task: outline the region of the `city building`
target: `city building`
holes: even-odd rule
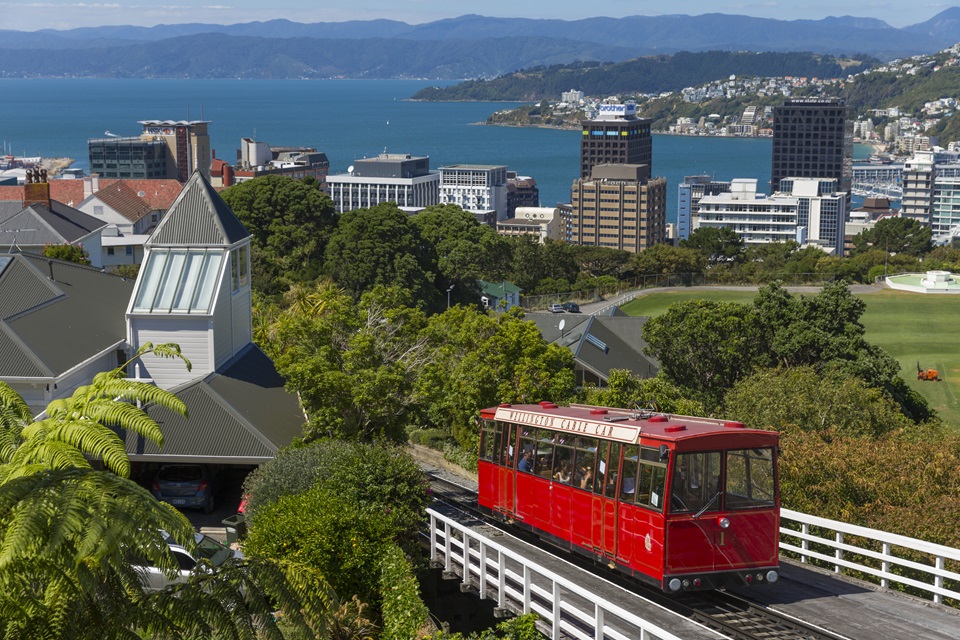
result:
[[[532,177],[518,176],[516,172],[507,171],[507,219],[512,218],[516,216],[516,209],[519,207],[539,207],[540,203],[539,188],[536,182]]]
[[[781,180],[788,177],[805,178],[831,178],[836,180],[839,191],[849,193],[851,189],[853,146],[853,121],[849,116],[849,109],[842,98],[795,98],[786,100],[784,104],[774,108],[771,184],[771,190],[778,189]]]
[[[499,221],[504,220],[508,217],[507,188],[507,167],[502,165],[457,164],[440,167],[439,198],[440,204],[452,204],[461,207],[464,211],[473,213],[479,222],[493,226]]]
[[[510,236],[531,235],[536,236],[541,244],[547,239],[564,240],[565,223],[560,208],[538,207],[519,207],[516,211],[516,216],[496,223],[497,231],[500,235]]]
[[[901,215],[927,225],[931,223],[931,211],[933,203],[934,183],[937,177],[937,167],[931,151],[918,151],[912,158],[904,163],[902,173],[902,186]]]
[[[337,213],[342,213],[350,210],[373,207],[381,203],[392,202],[405,211],[414,213],[439,202],[440,172],[429,170],[429,157],[418,157],[407,154],[390,154],[384,153],[374,158],[356,160],[347,173],[327,176],[327,185]]]
[[[240,147],[237,151],[237,164],[232,166],[222,160],[214,158],[211,165],[211,184],[215,187],[228,187],[238,183],[269,175],[278,175],[298,179],[313,177],[321,183],[321,187],[325,188],[326,178],[329,173],[329,161],[326,155],[310,147],[277,147],[248,138],[242,138]]]
[[[931,210],[930,224],[933,237],[940,244],[942,238],[951,239],[956,236],[960,235],[960,177],[946,177],[938,176],[934,185]]]
[[[652,165],[652,153],[651,120],[638,118],[635,102],[629,101],[622,104],[609,99],[597,106],[597,114],[594,119],[581,121],[582,130],[580,162],[581,166],[581,179],[590,180],[594,166],[601,164],[628,164],[645,166],[647,172],[643,179],[649,178]]]
[[[666,240],[666,178],[649,178],[650,166],[630,164],[602,164],[593,167],[591,179],[579,179],[574,182],[571,193],[571,242],[581,245],[610,247],[636,253]]]
[[[732,230],[749,246],[778,242],[795,241],[802,245],[814,244],[835,255],[843,255],[845,225],[847,217],[847,194],[835,191],[836,182],[832,179],[787,178],[781,181],[781,190],[769,196],[757,194],[757,179],[735,179],[731,181],[730,192],[701,197],[699,211],[692,219],[692,229],[707,228],[726,228]]]
[[[698,176],[685,176],[684,181],[678,188],[678,214],[675,234],[675,238],[679,240],[688,239],[691,231],[691,219],[699,212],[699,200],[707,195],[716,195],[730,191],[730,181],[713,181],[710,176],[700,175]]]
[[[88,148],[91,173],[96,173],[104,178],[175,179],[184,184],[196,169],[200,171],[208,180],[212,155],[208,130],[209,121],[172,121],[147,120],[138,122],[144,127],[140,137],[119,137],[108,133],[107,137],[88,140]]]
[[[77,209],[107,224],[101,232],[101,247],[102,255],[99,264],[106,268],[127,264],[141,264],[144,256],[144,246],[151,232],[160,220],[164,211],[152,207],[138,195],[125,180],[117,180],[93,193],[78,205]]]

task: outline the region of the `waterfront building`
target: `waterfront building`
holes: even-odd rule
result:
[[[451,204],[459,206],[465,211],[473,213],[479,222],[493,226],[499,221],[507,219],[508,215],[507,198],[507,167],[502,165],[456,164],[440,167],[439,196],[439,204]]]
[[[570,91],[566,91],[561,93],[561,98],[562,102],[569,104],[579,104],[583,102],[585,97],[584,92],[582,91],[571,89]]]
[[[853,122],[849,116],[849,109],[842,98],[796,98],[786,100],[784,104],[774,108],[771,184],[771,190],[777,189],[782,179],[789,177],[818,178],[836,179],[839,191],[849,193],[851,189],[853,146]]]
[[[140,137],[127,137],[111,136],[88,140],[90,171],[106,178],[175,179],[184,184],[196,169],[208,179],[212,157],[208,129],[209,121],[174,121],[146,120],[138,122],[144,127]]]
[[[904,163],[902,175],[902,186],[903,190],[901,211],[901,215],[926,225],[930,224],[930,217],[933,200],[934,183],[937,176],[937,167],[934,161],[932,151],[919,151],[911,159]]]
[[[628,164],[646,167],[647,172],[643,179],[649,179],[652,166],[652,153],[651,120],[637,117],[636,103],[629,101],[622,104],[608,99],[598,106],[595,119],[581,121],[582,129],[580,162],[581,166],[581,179],[587,180],[591,178],[594,166],[601,164]]]
[[[769,196],[757,194],[757,179],[735,179],[731,181],[730,192],[701,197],[698,215],[693,218],[692,229],[705,228],[728,228],[738,235],[746,245],[756,245],[793,240],[801,244],[812,243],[835,255],[842,255],[844,248],[844,226],[847,216],[847,194],[835,191],[836,182],[832,179],[786,178],[781,183],[782,189]]]
[[[296,147],[274,146],[248,138],[243,138],[237,153],[238,161],[235,167],[214,157],[211,167],[211,184],[215,187],[228,187],[238,183],[269,175],[279,175],[299,180],[309,176],[318,180],[324,189],[329,171],[329,161],[326,155],[311,147]]]
[[[934,184],[931,211],[930,224],[933,237],[951,237],[955,235],[960,235],[960,177],[950,177],[938,176]]]
[[[337,213],[364,208],[368,208],[391,201],[410,214],[439,203],[440,172],[429,170],[429,157],[418,157],[407,154],[389,154],[385,153],[373,158],[356,160],[348,172],[327,177],[327,185]]]
[[[691,219],[699,212],[699,200],[707,195],[717,195],[721,193],[729,192],[731,183],[727,181],[713,181],[710,176],[704,175],[697,176],[685,176],[684,181],[678,188],[678,215],[676,227],[676,239],[681,240],[688,239],[691,231]]]
[[[571,242],[579,245],[608,247],[636,253],[666,240],[666,178],[649,178],[650,168],[646,165],[624,164],[602,164],[593,167],[591,178],[575,180],[571,192]]]
[[[532,177],[522,176],[518,176],[516,172],[507,171],[507,219],[516,217],[516,210],[520,207],[539,207],[540,203],[539,188],[536,182]]]
[[[538,207],[518,207],[515,217],[496,222],[497,232],[501,235],[509,236],[530,235],[535,236],[541,244],[547,239],[564,240],[565,223],[560,208]]]

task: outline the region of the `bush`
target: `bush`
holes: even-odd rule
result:
[[[453,441],[452,436],[440,429],[432,428],[427,429],[420,429],[412,430],[409,435],[410,442],[440,451],[444,450],[445,445]]]
[[[416,637],[428,622],[429,611],[420,596],[419,585],[410,562],[405,558],[403,552],[399,547],[393,546],[388,549],[382,561],[381,573],[382,614],[384,622],[381,640],[408,640]]]
[[[251,557],[296,562],[318,570],[342,600],[357,596],[363,603],[379,602],[379,566],[382,558],[393,542],[394,533],[390,521],[375,510],[359,508],[351,499],[324,486],[318,486],[300,494],[286,496],[260,510],[253,518],[243,551]]]
[[[244,491],[248,498],[247,512],[253,523],[258,522],[258,513],[286,496],[300,494],[315,487],[323,487],[353,505],[353,509],[377,514],[391,528],[394,539],[406,548],[415,544],[418,528],[424,517],[424,511],[429,502],[426,479],[415,461],[402,449],[396,446],[328,440],[322,440],[300,448],[284,450],[273,460],[264,465],[248,477],[244,484]]]

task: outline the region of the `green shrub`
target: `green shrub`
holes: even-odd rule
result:
[[[445,445],[453,441],[452,435],[440,429],[434,428],[417,429],[410,432],[409,438],[412,443],[428,447],[435,450],[442,451]]]
[[[419,585],[411,564],[406,558],[402,550],[396,546],[390,546],[382,559],[380,578],[381,582],[383,629],[380,640],[408,640],[415,637],[428,621],[429,611],[420,596]]]
[[[251,557],[297,562],[319,570],[342,601],[356,595],[363,603],[379,602],[379,567],[382,557],[393,544],[394,532],[388,519],[371,509],[361,509],[348,497],[320,485],[301,494],[286,496],[259,510],[253,518],[243,551]]]

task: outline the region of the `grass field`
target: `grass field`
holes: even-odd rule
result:
[[[888,351],[901,364],[901,374],[910,386],[920,392],[946,423],[960,431],[960,296],[921,294],[885,289],[859,296],[868,304],[862,320],[868,340]],[[622,310],[631,315],[655,316],[664,312],[670,304],[683,300],[696,299],[735,302],[749,302],[755,297],[755,292],[722,290],[690,289],[692,290],[658,292],[640,296],[625,305]],[[944,380],[940,382],[917,381],[915,373],[918,362],[924,368],[937,369]]]

